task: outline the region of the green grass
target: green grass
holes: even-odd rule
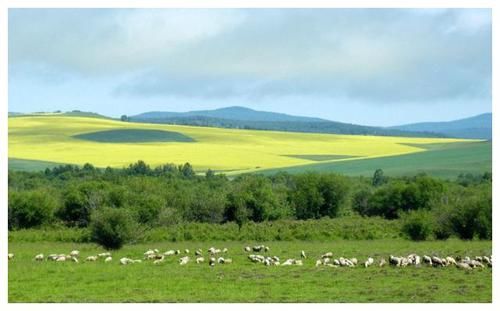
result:
[[[14,158],[9,158],[8,161],[8,169],[10,170],[25,171],[42,171],[46,169],[47,168],[52,168],[60,165],[64,165],[63,163],[59,163],[46,161],[31,160],[27,160]]]
[[[435,144],[428,144],[423,146],[429,149],[423,152],[410,154],[369,159],[352,160],[339,162],[323,163],[304,165],[280,169],[276,169],[260,171],[265,174],[271,174],[281,171],[286,171],[290,173],[298,173],[309,171],[335,172],[353,176],[372,176],[375,170],[379,168],[383,169],[385,174],[393,176],[413,175],[423,172],[436,177],[454,179],[461,173],[470,173],[481,174],[485,172],[491,172],[492,168],[492,142],[475,142],[473,143]]]
[[[361,260],[371,255],[377,260],[390,254],[405,255],[415,252],[421,254],[474,256],[491,254],[491,241],[479,241],[465,242],[456,240],[429,242],[412,242],[404,240],[376,240],[372,241],[299,242],[269,242],[270,255],[276,255],[283,259],[298,258],[301,250],[305,250],[309,257],[302,266],[270,267],[249,262],[242,248],[256,242],[213,242],[153,243],[127,246],[121,250],[113,253],[113,262],[74,263],[36,262],[31,259],[38,253],[67,253],[73,249],[80,249],[82,257],[96,254],[104,250],[92,244],[9,242],[9,252],[15,253],[15,258],[9,262],[8,287],[9,302],[492,302],[492,270],[488,268],[481,270],[465,271],[450,267],[445,268],[417,267],[396,268],[392,267],[348,268],[314,267],[315,260],[324,252],[332,251],[336,257],[356,257]],[[230,265],[217,265],[211,269],[208,264],[198,265],[193,262],[183,267],[177,264],[178,257],[170,258],[162,265],[154,265],[150,262],[126,266],[119,265],[118,260],[122,257],[141,258],[144,251],[150,248],[157,248],[163,251],[170,249],[206,249],[211,246],[230,249],[226,257],[232,258],[234,263]]]
[[[337,160],[342,159],[355,158],[354,156],[340,155],[324,155],[320,154],[318,155],[287,155],[285,156],[291,157],[308,160],[314,161],[318,161],[318,162],[322,161]]]
[[[76,135],[73,136],[74,138],[97,142],[114,143],[133,143],[156,142],[194,142],[195,140],[190,137],[178,132],[159,130],[135,129],[119,129],[113,130],[100,131]]]

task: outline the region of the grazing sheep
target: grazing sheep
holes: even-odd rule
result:
[[[185,249],[185,254],[189,254],[190,253],[189,249]]]
[[[91,262],[97,261],[98,257],[96,256],[89,256],[84,260],[86,261],[90,261],[88,262],[93,261]]]
[[[431,258],[433,266],[445,266],[445,262],[440,258],[436,256],[435,256],[431,257]]]
[[[47,256],[47,259],[52,261],[56,261],[59,256],[60,255],[55,254],[51,254]]]
[[[36,255],[34,259],[37,261],[43,261],[44,257],[44,256],[43,254],[40,254]]]
[[[202,255],[202,251],[203,250],[199,249],[195,251],[195,255],[197,256],[201,256]]]
[[[350,261],[353,265],[357,265],[358,263],[358,262],[357,258],[351,258]]]
[[[155,251],[150,249],[144,253],[144,257],[146,258],[151,255],[154,255],[155,253]]]
[[[105,258],[104,262],[107,263],[112,261],[112,257],[110,256],[109,256]]]
[[[424,255],[423,258],[423,262],[428,264],[431,265],[432,265],[432,258],[430,256]]]
[[[164,262],[164,259],[157,259],[153,261],[153,264],[158,265],[156,264],[160,264]]]
[[[74,250],[70,252],[70,256],[73,257],[79,257],[80,252],[78,250]]]
[[[397,266],[401,266],[401,262],[402,262],[401,258],[393,256],[394,255],[390,255],[389,260],[389,264]]]
[[[480,262],[476,260],[471,260],[469,263],[470,266],[474,268],[479,267],[484,268],[484,265]]]
[[[183,257],[179,259],[179,264],[182,265],[186,265],[190,260],[191,259],[187,256]]]
[[[315,266],[317,267],[323,264],[321,260],[319,258],[316,262]]]
[[[265,246],[264,251],[267,252],[271,249],[267,246]]]
[[[164,252],[165,257],[166,256],[170,256],[175,255],[175,251],[174,250],[171,250]]]
[[[339,266],[340,266],[340,262],[339,259],[334,259],[333,262],[334,265]],[[330,260],[330,258],[325,258],[324,261],[326,263],[328,263]]]
[[[104,252],[106,253],[101,253],[97,255],[99,258],[106,257],[111,257],[111,253],[109,252]]]
[[[215,257],[211,257],[209,260],[209,266],[213,267],[214,266],[215,266],[216,261]]]
[[[380,260],[379,267],[382,267],[386,265],[386,260],[383,258]]]
[[[62,262],[66,261],[66,257],[64,256],[59,256],[58,258],[57,256],[56,262]]]
[[[222,253],[227,253],[228,251],[227,247],[226,249],[225,247],[222,251]]]
[[[307,258],[305,253],[303,249],[301,252],[301,258],[306,259]]]
[[[202,257],[198,257],[197,259],[196,257],[196,263],[199,264],[205,261],[206,260]]]
[[[295,265],[302,266],[303,265],[303,261],[301,260],[295,260],[294,264],[295,262]]]
[[[248,246],[247,245],[244,249],[245,252],[250,252],[251,250],[252,249]]]
[[[284,266],[293,265],[295,261],[294,259],[288,259],[281,265]]]
[[[468,266],[470,265],[464,262],[460,262],[456,264],[457,268],[467,270],[472,270],[472,267]]]
[[[142,260],[138,259],[137,260],[133,260],[133,263],[142,263]]]
[[[454,258],[449,256],[445,258],[446,261],[446,265],[457,265],[457,264]]]
[[[125,265],[134,263],[134,260],[124,257],[125,258],[121,258],[120,260],[120,264],[122,265]]]
[[[223,257],[219,257],[217,260],[217,261],[219,264],[223,264],[225,261]]]
[[[333,253],[332,252],[328,252],[324,254],[320,257],[325,258],[329,258],[333,257]]]
[[[371,266],[374,262],[374,259],[370,257],[365,261],[364,265],[366,269],[367,267]]]
[[[14,254],[12,253],[8,253],[8,260],[12,260],[14,258]]]
[[[71,260],[76,263],[79,263],[79,261],[77,257],[71,257]]]

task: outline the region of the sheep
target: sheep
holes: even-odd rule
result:
[[[179,259],[179,264],[182,265],[186,265],[190,260],[191,259],[187,256],[183,257]]]
[[[353,265],[357,265],[358,263],[358,262],[357,258],[351,258],[350,261]]]
[[[471,260],[469,263],[470,266],[474,268],[479,267],[484,268],[484,265],[480,262],[476,260]]]
[[[252,249],[248,246],[247,245],[244,249],[245,252],[250,252],[251,250]]]
[[[153,264],[158,265],[156,264],[160,264],[164,262],[164,259],[157,259],[153,261]]]
[[[301,252],[301,258],[306,259],[307,258],[305,253],[303,249]]]
[[[432,258],[430,256],[424,255],[423,258],[423,262],[428,264],[431,265],[432,265]]]
[[[365,268],[366,268],[372,265],[374,262],[373,258],[369,257],[365,262],[364,264]]]
[[[460,262],[456,264],[457,268],[462,269],[468,270],[472,270],[473,269],[469,266],[470,265],[464,262]]]
[[[223,257],[219,257],[217,260],[217,261],[219,264],[223,264],[225,260],[224,259]]]
[[[293,265],[295,261],[294,259],[288,259],[281,265],[284,266]]]
[[[446,261],[446,265],[457,265],[457,264],[454,258],[449,256],[445,258]]]
[[[105,252],[103,253],[99,253],[97,256],[100,258],[107,257],[111,257],[111,253],[109,252]]]
[[[133,263],[142,263],[142,260],[138,259],[137,260],[133,260]]]
[[[227,253],[228,251],[227,247],[226,249],[225,247],[222,251],[222,253]]]
[[[133,264],[135,261],[131,259],[125,257],[120,259],[120,264],[123,265]]]
[[[197,256],[201,256],[202,255],[202,251],[203,250],[199,249],[195,251],[195,255]]]
[[[317,267],[323,264],[321,260],[319,258],[317,261],[316,259],[316,263],[315,266]]]
[[[98,257],[96,256],[89,256],[84,260],[90,262],[90,261],[95,262],[93,261],[97,261]]]
[[[144,253],[144,258],[146,258],[151,255],[154,255],[155,253],[155,251],[150,249]]]
[[[267,252],[271,249],[267,246],[265,246],[264,251]]]
[[[382,267],[386,265],[386,260],[383,258],[380,260],[379,267]]]
[[[206,260],[202,257],[198,257],[197,259],[196,257],[196,263],[199,264],[205,261]]]
[[[175,253],[175,255],[177,255],[181,254],[181,251],[180,250],[176,250]]]
[[[302,266],[303,265],[303,261],[301,260],[295,260],[294,264],[295,262],[295,265]]]
[[[320,257],[325,258],[329,258],[333,257],[333,253],[332,252],[328,252],[324,254]]]
[[[112,257],[110,256],[109,256],[105,258],[104,262],[107,263],[112,261]]]
[[[185,249],[185,254],[189,254],[190,253],[189,249]]]
[[[80,252],[77,250],[73,250],[70,252],[70,256],[73,257],[79,257]]]
[[[66,257],[64,256],[58,256],[56,260],[56,262],[62,262],[66,261]]]
[[[170,256],[175,255],[175,251],[174,250],[171,250],[164,252],[165,257],[166,256]]]
[[[47,256],[47,260],[56,261],[59,256],[60,255],[55,254],[51,254]]]
[[[333,262],[334,265],[339,266],[340,266],[340,262],[339,259],[334,259]],[[330,261],[330,258],[325,258],[324,261],[326,263]]]
[[[440,258],[436,256],[432,256],[434,257],[431,257],[432,263],[434,266],[445,266],[445,262]]]
[[[215,266],[216,260],[214,257],[211,257],[209,260],[209,266],[211,266],[211,267]]]
[[[400,266],[402,261],[401,258],[393,256],[394,255],[390,255],[389,260],[389,262],[391,265]]]
[[[73,262],[78,263],[79,263],[79,261],[77,257],[70,257]]]
[[[44,256],[43,254],[39,254],[37,255],[33,258],[37,261],[43,261],[44,257]]]

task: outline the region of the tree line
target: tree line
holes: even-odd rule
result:
[[[167,164],[152,168],[141,160],[123,169],[99,169],[88,163],[81,167],[69,165],[60,166],[40,172],[9,171],[9,230],[57,225],[81,228],[91,228],[95,235],[94,240],[102,244],[119,245],[140,228],[168,227],[185,223],[236,223],[239,227],[252,222],[256,223],[280,220],[306,220],[326,218],[337,218],[354,215],[382,217],[388,219],[399,219],[404,224],[400,230],[413,240],[444,239],[450,237],[491,239],[492,215],[491,174],[475,175],[461,175],[454,181],[436,179],[424,174],[407,177],[385,177],[382,170],[377,170],[372,178],[344,176],[332,173],[305,173],[292,175],[282,172],[272,175],[246,174],[231,178],[208,169],[204,175],[197,175],[189,162],[182,165]]]

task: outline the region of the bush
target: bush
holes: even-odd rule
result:
[[[463,198],[460,199],[455,205],[453,210],[450,215],[450,221],[453,225],[453,229],[461,239],[471,240],[476,236],[481,239],[492,239],[492,206],[491,185],[486,185],[488,186],[479,193],[475,192],[474,193],[466,192]]]
[[[31,228],[52,222],[54,218],[54,211],[56,210],[58,203],[50,191],[44,190],[40,190],[13,192],[9,192],[8,213],[8,223],[9,229]]]
[[[91,216],[90,228],[92,241],[97,243],[107,249],[120,249],[125,243],[129,242],[136,231],[137,225],[133,218],[127,210],[115,208],[103,207],[93,212]]]
[[[404,216],[402,229],[403,233],[407,235],[411,240],[417,241],[421,241],[425,240],[429,237],[432,232],[432,227],[431,225],[432,221],[429,212],[425,211],[412,211]]]

